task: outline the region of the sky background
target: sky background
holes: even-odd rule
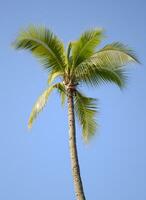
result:
[[[37,61],[28,53],[23,51],[19,52],[15,51],[11,46],[20,29],[26,27],[30,24],[45,25],[57,34],[66,45],[69,40],[75,40],[84,30],[94,27],[103,27],[106,31],[106,37],[101,46],[114,41],[119,41],[127,44],[135,50],[142,64],[129,66],[129,79],[127,87],[124,91],[120,91],[115,85],[104,85],[91,91],[84,89],[90,95],[99,99],[99,106],[100,110],[98,118],[100,129],[94,139],[87,146],[83,142],[80,129],[77,124],[77,134],[80,164],[83,181],[87,200],[146,200],[146,194],[146,102],[146,22],[146,1],[142,0],[76,0],[72,1],[68,0],[27,0],[23,1],[17,0],[10,1],[6,0],[0,0],[0,57],[1,61],[0,68],[0,200],[46,200],[50,199],[57,200],[71,200],[75,199],[71,174],[68,140],[67,110],[61,107],[57,94],[53,93],[49,100],[48,104],[36,121],[31,131],[27,130],[27,121],[33,105],[37,98],[47,86],[47,74],[42,69]]]

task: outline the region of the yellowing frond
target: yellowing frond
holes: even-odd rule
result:
[[[57,89],[58,91],[61,95],[62,102],[65,101],[66,94],[64,89],[64,85],[61,83],[57,83],[51,86],[43,92],[36,102],[33,108],[29,118],[28,127],[31,128],[33,123],[37,116],[42,110],[45,106],[47,102],[49,96],[54,89]]]
[[[31,128],[34,121],[37,116],[42,110],[46,104],[48,99],[48,97],[54,88],[52,85],[51,87],[45,90],[38,99],[35,104],[33,108],[29,118],[28,127]]]
[[[48,78],[48,84],[50,85],[56,78],[60,76],[60,77],[63,76],[63,72],[59,71],[56,72],[52,70],[49,75]]]

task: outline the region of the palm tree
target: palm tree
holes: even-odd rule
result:
[[[85,96],[80,90],[80,85],[97,86],[102,83],[113,83],[122,88],[125,86],[126,79],[127,77],[125,73],[125,65],[134,62],[138,62],[138,60],[132,50],[131,50],[126,46],[118,42],[112,43],[107,45],[98,51],[96,48],[104,37],[104,30],[96,28],[86,31],[80,36],[78,40],[69,43],[66,51],[63,44],[54,33],[44,27],[29,26],[26,30],[20,32],[14,43],[14,47],[17,49],[25,49],[30,51],[33,55],[39,59],[44,69],[47,69],[48,75],[48,87],[40,96],[34,106],[30,115],[28,125],[30,129],[34,120],[46,104],[49,96],[55,88],[60,93],[61,100],[64,105],[66,98],[68,103],[68,114],[69,136],[69,142],[71,162],[72,172],[76,197],[77,200],[85,200],[85,197],[80,172],[76,142],[75,115],[76,114],[81,125],[83,138],[86,142],[95,134],[97,126],[95,118],[97,110],[95,98]]]

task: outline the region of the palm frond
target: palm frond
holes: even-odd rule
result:
[[[42,63],[44,67],[48,69],[49,67],[60,69],[63,71],[66,66],[66,58],[63,43],[58,39],[56,35],[55,35],[49,30],[44,27],[40,27],[30,26],[25,30],[20,32],[19,36],[18,36],[13,44],[16,49],[26,49],[32,52],[32,54],[38,58]]]
[[[61,77],[63,76],[63,72],[58,70],[59,71],[52,70],[49,75],[48,78],[48,84],[50,85],[56,78]]]
[[[76,93],[74,97],[75,106],[75,110],[80,123],[82,128],[82,134],[85,141],[87,141],[94,135],[96,131],[97,125],[95,118],[97,112],[96,99],[87,97],[83,95],[83,94],[78,91],[76,91]]]
[[[55,84],[46,89],[40,96],[36,102],[34,106],[30,115],[28,123],[28,127],[31,128],[34,121],[39,113],[42,111],[46,104],[49,96],[54,89],[57,88],[59,90],[61,90],[61,83],[56,83],[58,84]]]
[[[125,85],[127,78],[126,70],[125,65],[134,62],[139,62],[132,50],[129,50],[127,47],[120,43],[113,43],[109,45],[106,45],[105,47],[83,62],[76,68],[75,72],[81,81],[83,81],[88,84],[95,85],[99,84],[102,82],[106,83],[109,82],[115,83],[117,85],[122,89]]]
[[[112,58],[113,56],[113,59],[119,61],[120,65],[124,65],[129,63],[130,62],[135,62],[140,63],[140,62],[137,57],[134,51],[128,47],[129,46],[123,44],[119,42],[115,42],[107,45],[96,53],[96,54],[92,56],[94,57],[95,55],[95,57],[101,54],[102,57],[102,55],[105,56],[110,57],[110,53]]]
[[[73,66],[75,67],[77,66],[86,59],[88,58],[95,53],[95,48],[100,44],[101,40],[103,37],[103,30],[101,29],[91,29],[91,30],[84,32],[78,40],[72,43],[72,50]]]
[[[88,85],[95,86],[99,85],[102,83],[109,83],[109,82],[113,83],[117,85],[121,88],[122,88],[125,86],[127,78],[127,74],[124,68],[119,68],[115,67],[115,68],[108,66],[102,62],[102,66],[97,64],[93,63],[91,61],[87,63],[82,63],[82,65],[78,68],[76,70],[76,78],[78,82],[80,82],[84,83]]]

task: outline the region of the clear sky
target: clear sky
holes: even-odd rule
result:
[[[35,101],[47,85],[47,74],[42,69],[37,61],[27,52],[18,52],[11,48],[11,44],[20,29],[26,27],[30,24],[44,25],[53,30],[66,44],[70,40],[74,40],[85,30],[92,27],[102,27],[106,29],[106,38],[101,45],[115,41],[120,41],[132,47],[137,53],[142,65],[133,65],[129,67],[129,79],[127,88],[121,92],[117,87],[110,85],[106,86],[104,85],[92,91],[86,90],[90,95],[99,99],[99,104],[100,112],[98,118],[100,125],[100,129],[96,137],[86,146],[82,140],[79,127],[77,133],[81,171],[87,200],[146,200],[146,194],[146,99],[146,4],[146,0],[76,0],[72,1],[68,0],[27,0],[23,1],[17,0],[0,0],[0,57],[1,61],[0,68],[0,199],[3,200],[59,200],[75,200],[71,174],[68,141],[67,111],[62,109],[56,92],[51,96],[47,106],[37,119],[31,131],[28,131],[27,126],[28,117]]]

